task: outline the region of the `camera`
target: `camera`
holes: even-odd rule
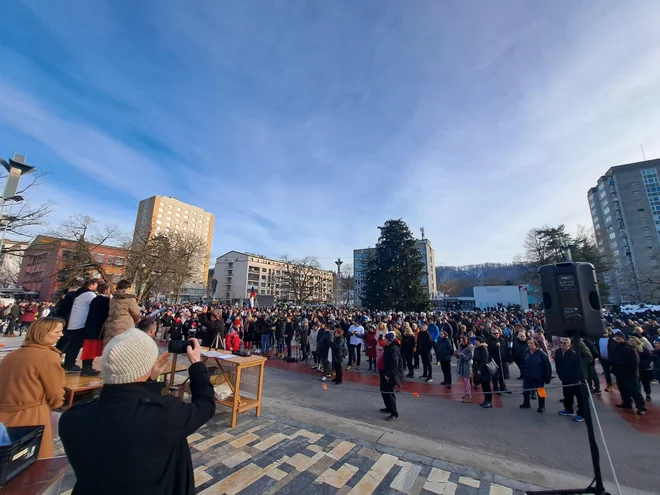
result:
[[[182,354],[187,352],[187,348],[193,345],[192,341],[186,340],[171,340],[168,345],[168,352],[175,354]]]

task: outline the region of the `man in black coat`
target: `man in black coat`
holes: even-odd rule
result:
[[[381,411],[391,414],[385,420],[392,421],[397,420],[399,416],[397,408],[395,392],[399,392],[404,380],[404,362],[402,356],[400,347],[393,332],[388,332],[383,339],[384,350],[383,348],[382,364],[379,359],[378,368],[380,376],[380,390],[385,406]]]
[[[425,380],[425,382],[430,383],[433,381],[432,376],[431,353],[433,346],[433,342],[428,330],[428,326],[423,324],[420,331],[417,335],[417,351],[422,361],[423,367],[423,374],[420,378]]]
[[[638,409],[637,414],[642,415],[646,414],[645,403],[640,390],[639,377],[639,357],[637,351],[627,343],[624,334],[619,330],[615,330],[614,337],[616,344],[612,349],[609,356],[610,363],[613,373],[616,377],[618,386],[622,401],[617,407],[628,409],[632,409],[632,402],[634,401]]]
[[[557,375],[562,383],[563,387],[563,398],[564,410],[560,411],[558,415],[565,416],[573,416],[575,422],[580,422],[584,421],[584,395],[580,389],[584,384],[580,385],[581,382],[587,378],[583,376],[583,365],[581,356],[576,353],[571,347],[571,339],[567,337],[561,337],[560,342],[560,349],[556,351],[554,359]],[[577,398],[577,415],[574,415],[574,398]]]
[[[98,399],[87,404],[73,407],[62,414],[59,424],[59,431],[66,454],[76,476],[73,495],[168,495],[195,494],[193,466],[187,438],[211,418],[215,412],[214,394],[207,369],[200,361],[201,349],[197,340],[191,339],[192,346],[186,350],[191,364],[189,371],[192,398],[189,404],[171,395],[161,395],[162,383],[148,380],[157,377],[169,363],[165,354],[159,360],[156,342],[145,333],[137,329],[130,329],[113,339],[104,349],[102,363],[102,374],[105,384]]]
[[[490,334],[487,338],[488,351],[491,359],[497,364],[498,368],[496,374],[492,376],[493,386],[493,390],[496,392],[500,391],[503,392],[507,391],[506,385],[504,379],[503,362],[506,357],[508,350],[506,343],[506,339],[501,335],[501,331],[499,327],[492,327],[489,323]]]

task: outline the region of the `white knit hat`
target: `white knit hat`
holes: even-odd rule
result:
[[[123,384],[130,383],[149,373],[158,358],[158,349],[154,340],[144,332],[136,328],[132,328],[113,338],[105,347],[102,355],[101,374],[105,384]]]

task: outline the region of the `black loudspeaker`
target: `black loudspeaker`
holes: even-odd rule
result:
[[[564,262],[556,264],[540,266],[539,273],[542,287],[544,308],[546,316],[548,329],[551,335],[567,336],[571,337],[578,336],[596,338],[602,337],[605,332],[605,325],[595,269],[592,264],[583,262]]]

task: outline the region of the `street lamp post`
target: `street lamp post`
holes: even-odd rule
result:
[[[341,303],[341,273],[340,269],[343,262],[339,257],[335,262],[337,266],[337,301],[340,305]]]
[[[0,219],[4,224],[2,237],[0,241],[0,254],[2,251],[7,229],[12,220],[11,217],[11,208],[14,204],[10,205],[10,214],[5,218],[3,215],[5,206],[7,201],[19,202],[25,199],[17,194],[19,182],[21,177],[32,173],[37,169],[25,163],[26,156],[15,153],[13,158],[6,160],[0,158],[0,164],[7,170],[8,175],[4,191],[2,195],[0,207]]]

